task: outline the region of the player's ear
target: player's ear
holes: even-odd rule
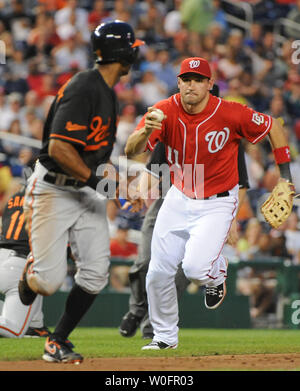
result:
[[[210,78],[212,79],[209,79],[208,84],[208,89],[210,92],[213,88],[215,82],[214,78]]]

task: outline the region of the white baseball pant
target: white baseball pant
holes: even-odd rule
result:
[[[97,294],[107,284],[110,252],[108,225],[106,215],[106,200],[100,197],[98,193],[89,187],[79,189],[69,186],[60,186],[49,184],[42,179],[47,172],[46,168],[37,162],[35,170],[30,179],[26,191],[24,209],[29,216],[29,237],[34,260],[32,269],[34,273],[26,274],[39,293],[46,295],[52,295],[62,284],[67,274],[67,247],[70,243],[71,250],[76,260],[77,272],[75,276],[76,283],[84,290],[92,294]]]
[[[0,310],[0,336],[10,338],[22,338],[29,327],[39,328],[44,326],[42,309],[43,297],[38,295],[31,306],[23,305],[19,297],[18,288],[18,284],[25,265],[26,260],[16,255],[15,251],[2,248],[0,251],[0,291],[5,295],[5,299]]]
[[[174,186],[170,188],[159,212],[154,229],[151,246],[151,259],[146,280],[146,286],[149,305],[150,320],[154,330],[154,340],[173,345],[178,343],[178,307],[176,290],[174,278],[179,264],[182,260],[182,268],[187,278],[199,285],[216,286],[220,284],[226,279],[227,263],[221,253],[227,237],[232,221],[236,214],[238,203],[238,185],[228,192],[230,196],[206,200],[192,199],[186,196]]]

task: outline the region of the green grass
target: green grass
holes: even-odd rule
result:
[[[125,338],[120,336],[117,329],[99,328],[78,328],[71,334],[70,338],[75,347],[75,351],[80,352],[85,358],[110,357],[128,357],[171,356],[175,357],[212,355],[235,354],[280,353],[294,353],[299,352],[299,330],[292,330],[224,329],[184,329],[180,330],[179,339],[179,346],[177,350],[142,352],[141,348],[144,344],[149,342],[143,340],[140,333],[131,338]],[[0,338],[0,361],[4,361],[31,360],[40,359],[43,352],[45,338],[35,339],[30,338],[16,339],[12,339]]]

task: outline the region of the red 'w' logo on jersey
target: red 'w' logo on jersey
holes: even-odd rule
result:
[[[215,153],[221,150],[224,146],[228,140],[230,132],[229,128],[225,127],[223,130],[219,131],[212,131],[206,134],[205,139],[208,143],[208,149],[210,153]]]

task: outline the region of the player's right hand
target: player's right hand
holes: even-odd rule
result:
[[[162,124],[161,121],[159,121],[151,116],[151,112],[155,110],[155,108],[153,107],[148,107],[148,111],[145,116],[145,126],[144,126],[147,132],[151,132],[156,129],[160,129],[162,128]]]

